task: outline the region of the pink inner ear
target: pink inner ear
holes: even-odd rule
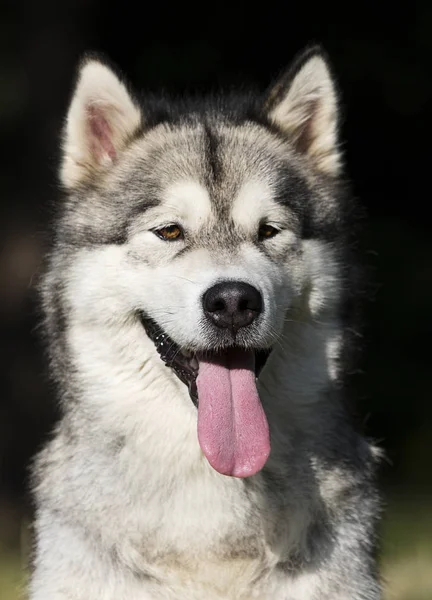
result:
[[[95,156],[98,161],[102,161],[105,156],[107,156],[113,160],[116,158],[116,152],[112,140],[112,130],[104,114],[103,108],[93,105],[89,105],[87,108],[90,143],[90,147],[91,153]]]

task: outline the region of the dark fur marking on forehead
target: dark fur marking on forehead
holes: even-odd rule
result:
[[[130,206],[128,207],[127,214],[127,219],[129,223],[137,217],[144,213],[146,211],[159,205],[159,201],[155,198],[157,193],[159,193],[159,190],[154,190],[146,188],[145,191],[147,198],[141,201],[135,202]],[[152,198],[150,199],[147,197],[152,193]]]
[[[210,184],[215,184],[220,180],[222,173],[222,165],[220,157],[218,153],[219,141],[216,133],[207,122],[204,126],[205,138],[205,143],[206,161],[211,179]]]

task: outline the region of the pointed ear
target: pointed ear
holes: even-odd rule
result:
[[[97,60],[91,59],[84,62],[80,69],[76,87],[68,113],[63,141],[63,156],[60,177],[65,187],[72,188],[96,173],[109,168],[141,125],[141,113],[127,91],[126,87],[108,67]]]
[[[341,159],[338,147],[338,107],[336,90],[327,61],[322,50],[318,47],[314,47],[301,54],[291,68],[269,92],[265,106],[266,112],[271,121],[292,140],[297,150],[311,159],[319,171],[331,175],[337,175],[341,168]]]

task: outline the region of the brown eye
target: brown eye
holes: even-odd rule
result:
[[[262,240],[269,239],[273,237],[279,233],[279,230],[272,226],[267,224],[262,224],[259,228],[258,232],[258,236],[260,241]]]
[[[183,238],[183,231],[180,226],[174,224],[154,230],[154,233],[161,239],[168,241],[173,241],[178,240]]]

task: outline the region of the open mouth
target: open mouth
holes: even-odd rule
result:
[[[160,357],[167,367],[170,367],[177,376],[188,388],[191,399],[195,406],[198,406],[198,401],[197,380],[199,368],[199,359],[196,353],[181,349],[163,330],[155,321],[140,313],[140,320],[148,336],[153,342]],[[268,358],[272,349],[258,349],[251,350],[255,355],[255,377],[258,377]],[[219,351],[215,356],[222,355],[224,351]],[[211,353],[207,351],[207,359]]]
[[[191,399],[198,409],[198,438],[202,451],[213,468],[222,474],[240,477],[245,477],[255,474],[264,466],[270,451],[269,431],[266,417],[257,390],[256,380],[271,351],[267,349],[248,349],[237,346],[229,347],[223,351],[213,352],[193,353],[181,349],[161,328],[155,321],[140,313],[140,320],[148,336],[152,340],[161,359],[188,388]]]

